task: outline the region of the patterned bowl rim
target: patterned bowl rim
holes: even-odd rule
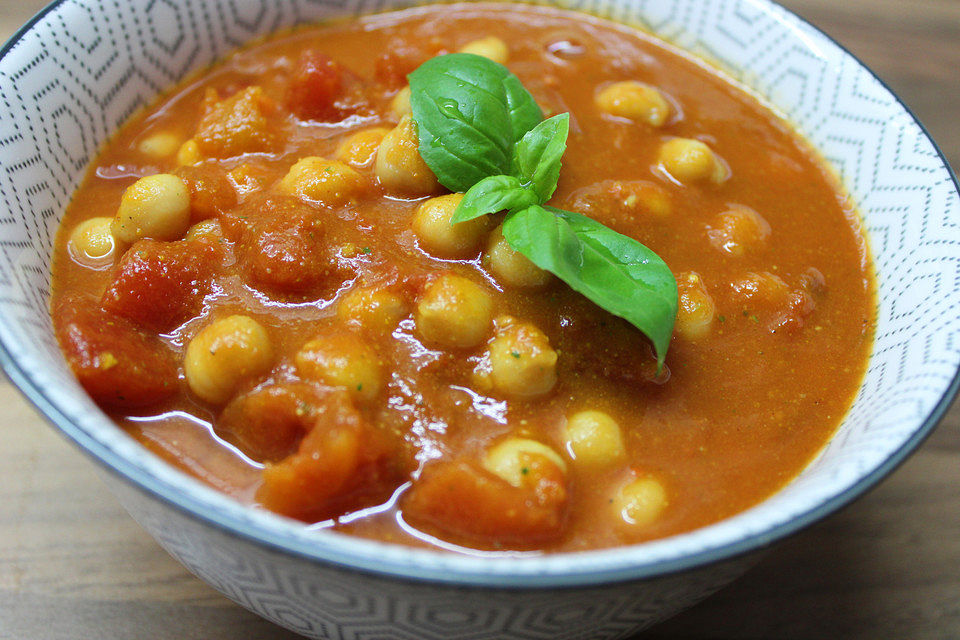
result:
[[[104,468],[128,482],[142,494],[173,507],[192,518],[223,533],[301,559],[388,578],[475,587],[520,588],[554,588],[577,587],[649,579],[689,571],[758,551],[797,533],[845,507],[876,486],[926,440],[946,413],[960,390],[960,365],[945,391],[917,429],[890,456],[848,488],[791,519],[729,542],[683,555],[650,562],[632,560],[595,572],[579,562],[577,571],[563,570],[564,559],[615,554],[624,547],[590,552],[546,554],[528,558],[510,558],[512,570],[487,572],[468,565],[473,558],[442,551],[416,549],[357,538],[336,532],[325,532],[324,543],[340,540],[340,544],[312,544],[251,519],[237,518],[233,513],[209,511],[202,500],[176,491],[168,482],[135,465],[93,437],[69,418],[30,376],[5,343],[0,340],[0,367],[30,403],[52,424]],[[870,74],[919,128],[951,178],[954,191],[960,193],[960,180],[926,127],[888,84],[837,40],[773,0],[752,0],[815,32]],[[53,0],[16,31],[0,49],[1,61],[35,25],[69,0]],[[382,553],[397,546],[409,552],[401,555]]]

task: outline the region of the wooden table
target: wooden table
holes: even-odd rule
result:
[[[244,638],[291,639],[295,637],[238,607],[196,579],[170,558],[124,513],[99,480],[92,463],[45,424],[8,383],[0,381],[0,431],[5,455],[0,470],[0,639],[38,640],[165,638],[208,640]],[[960,408],[954,408],[917,454],[879,488],[858,503],[781,545],[743,579],[691,610],[650,631],[644,638],[766,638],[793,639],[960,638]],[[960,0],[789,0],[784,3],[837,38],[888,81],[926,123],[954,166],[960,167],[960,13]],[[0,35],[4,39],[44,3],[40,0],[20,0],[0,3]]]

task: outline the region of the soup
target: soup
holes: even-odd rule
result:
[[[64,217],[54,253],[51,313],[65,357],[87,392],[125,431],[172,464],[241,501],[321,527],[388,541],[453,549],[565,551],[609,547],[672,535],[721,520],[765,499],[799,473],[835,431],[859,386],[871,345],[875,302],[870,258],[855,209],[816,154],[783,120],[716,70],[640,32],[580,14],[520,5],[471,4],[421,8],[302,28],[252,44],[177,86],[125,124],[94,161]],[[414,81],[434,61],[519,80],[556,134],[569,128],[554,192],[539,190],[539,179],[512,183],[510,210],[450,222],[477,197],[456,192],[431,155],[424,96],[441,84]],[[665,345],[620,286],[623,277],[638,288],[655,259],[610,267],[583,285],[535,226],[521,249],[517,219],[528,208],[561,226],[580,222],[619,247],[646,246],[666,262],[677,320]],[[461,101],[447,115],[456,119],[483,109]]]

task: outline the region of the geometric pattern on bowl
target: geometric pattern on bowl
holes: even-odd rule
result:
[[[879,301],[875,347],[864,382],[839,433],[796,480],[762,504],[724,521],[686,534],[620,550],[521,558],[481,558],[402,548],[306,528],[272,515],[248,509],[165,465],[117,429],[89,400],[66,369],[53,338],[48,313],[50,257],[60,214],[97,149],[126,118],[187,72],[206,65],[257,35],[306,21],[363,13],[410,4],[385,0],[158,0],[115,3],[106,11],[92,0],[54,3],[4,50],[0,65],[0,195],[7,206],[0,214],[0,356],[9,375],[59,428],[112,469],[147,492],[119,489],[126,504],[169,551],[183,559],[196,541],[170,535],[174,522],[193,523],[193,536],[237,534],[253,558],[262,553],[277,565],[251,568],[249,575],[284,580],[270,572],[305,565],[355,577],[330,565],[362,570],[382,583],[389,576],[474,586],[548,587],[579,586],[660,576],[763,546],[841,506],[880,479],[927,434],[955,391],[960,349],[960,202],[951,170],[919,124],[883,84],[829,38],[780,7],[764,0],[587,0],[556,3],[643,28],[711,60],[778,110],[832,163],[862,213],[878,275]],[[214,573],[202,576],[235,599],[287,626],[298,627],[280,614],[264,611],[233,582],[216,583]],[[214,570],[213,554],[191,565],[196,574]],[[340,637],[326,622],[310,635]],[[287,550],[284,555],[250,543]],[[636,625],[657,616],[637,617]],[[675,588],[669,598],[682,601]],[[564,628],[559,617],[553,631]]]

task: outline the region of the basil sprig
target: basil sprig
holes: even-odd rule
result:
[[[544,120],[539,106],[515,76],[502,65],[476,55],[459,53],[439,56],[427,61],[409,76],[413,117],[418,129],[420,154],[445,188],[465,194],[451,221],[457,223],[500,211],[508,211],[502,229],[508,244],[541,268],[551,272],[603,309],[632,323],[651,340],[661,367],[669,346],[678,307],[677,281],[666,263],[651,250],[630,237],[615,232],[587,216],[544,205],[556,189],[569,130],[569,114],[561,114]]]
[[[409,76],[413,116],[418,128],[420,154],[443,186],[453,191],[464,192],[485,177],[510,173],[515,143],[544,118],[542,112],[532,97],[513,74],[503,66],[477,55],[456,53],[433,58],[424,63]]]

